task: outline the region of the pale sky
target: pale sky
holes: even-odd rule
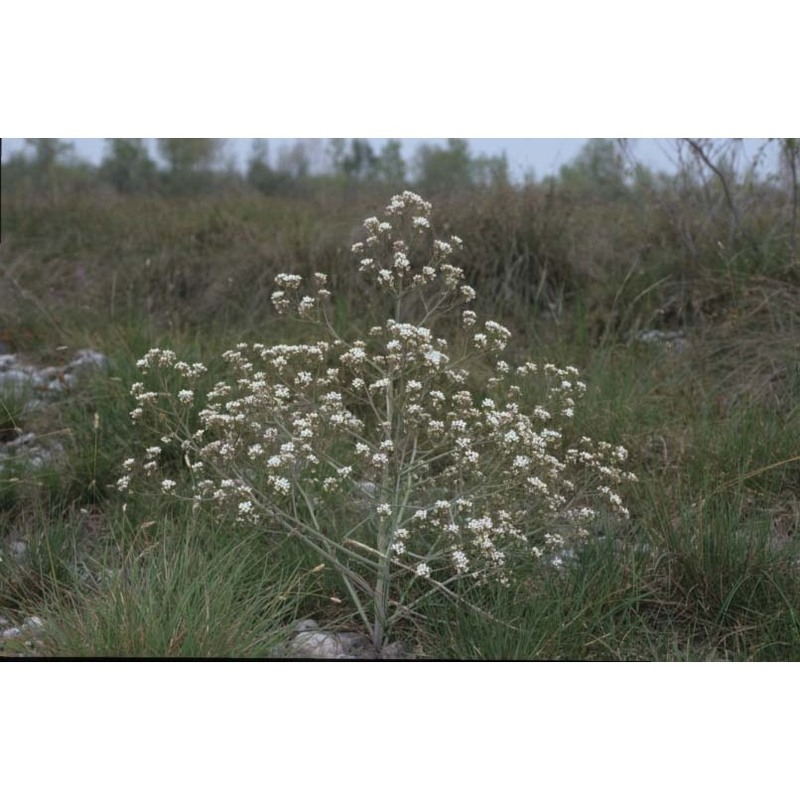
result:
[[[557,173],[560,166],[573,160],[587,139],[524,139],[472,138],[468,140],[472,155],[499,155],[503,152],[507,154],[511,175],[515,178],[522,178],[532,170],[537,178]],[[637,156],[655,168],[668,170],[669,162],[662,152],[657,140],[637,140],[634,146]],[[81,158],[97,164],[102,160],[105,148],[104,139],[92,138],[74,139],[64,138],[74,144],[76,153]],[[227,139],[225,152],[241,166],[245,163],[250,153],[252,139]],[[400,139],[403,144],[403,156],[409,162],[420,143],[445,145],[446,139],[424,138],[410,139]],[[5,138],[3,142],[3,160],[25,148],[24,139]],[[275,138],[269,139],[270,159],[274,161],[280,149],[291,145],[296,139]],[[369,138],[370,142],[377,151],[388,139],[382,138]],[[319,144],[320,156],[327,144],[328,139],[318,139]],[[153,140],[148,140],[153,154],[155,150]]]
[[[512,179],[521,179],[532,170],[537,179],[558,173],[560,167],[574,159],[587,139],[521,138],[468,138],[471,153],[475,156],[483,155],[492,156],[506,152]],[[668,172],[672,171],[674,139],[630,139],[631,153],[640,161],[651,168]],[[74,144],[76,155],[97,165],[102,159],[105,151],[105,140],[97,138],[63,139]],[[240,166],[245,164],[251,151],[252,139],[243,138],[237,139],[226,139],[225,154]],[[447,139],[435,138],[401,138],[404,159],[410,163],[417,148],[424,143],[445,145]],[[273,164],[281,148],[291,146],[297,139],[276,138],[268,139],[270,160]],[[2,140],[4,160],[25,147],[24,139],[6,138]],[[305,139],[306,142],[315,143],[316,157],[322,162],[329,139]],[[745,139],[745,158],[752,157],[765,139]],[[375,151],[379,150],[388,139],[382,138],[368,138]],[[155,156],[154,139],[148,139],[151,152]]]

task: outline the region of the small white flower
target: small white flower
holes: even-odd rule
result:
[[[363,223],[364,229],[365,227],[371,234],[379,229],[380,223],[377,217],[373,216],[372,217],[366,218]]]
[[[430,365],[437,366],[448,362],[448,357],[444,354],[435,350],[429,350],[424,353],[424,358]]]
[[[289,308],[290,304],[289,300],[285,297],[285,292],[279,290],[272,293],[270,300],[278,313],[283,313]]]
[[[283,477],[274,478],[272,482],[274,487],[280,494],[287,495],[289,494],[291,487],[289,480]]]
[[[431,573],[430,569],[426,563],[423,562],[418,564],[415,570],[416,576],[425,578],[429,577]]]
[[[298,275],[294,275],[282,273],[275,278],[275,283],[283,289],[298,289],[302,282],[302,277]]]
[[[309,314],[313,310],[316,300],[312,297],[308,296],[304,296],[301,300],[298,306],[298,313],[302,316]]]
[[[474,326],[477,320],[477,316],[475,312],[471,310],[465,310],[462,314],[462,323],[465,328],[468,328]]]
[[[456,550],[452,552],[452,557],[457,573],[463,573],[468,569],[469,561],[464,552],[460,550]]]
[[[448,255],[452,254],[453,249],[450,244],[439,240],[435,240],[433,246],[434,250],[437,254],[444,255]]]

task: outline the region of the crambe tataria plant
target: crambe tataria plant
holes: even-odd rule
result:
[[[513,581],[516,566],[587,536],[588,525],[601,511],[627,516],[618,486],[635,477],[624,471],[625,449],[585,437],[566,443],[561,426],[572,419],[585,389],[576,368],[528,362],[514,366],[503,359],[512,333],[497,321],[483,320],[469,307],[476,296],[456,262],[464,243],[457,237],[435,238],[430,204],[410,191],[393,197],[383,216],[365,219],[366,238],[352,247],[357,267],[389,303],[391,317],[351,341],[338,333],[331,319],[326,275],[278,275],[271,299],[276,312],[304,318],[316,337],[301,345],[242,343],[222,355],[230,375],[204,394],[198,387],[206,366],[181,362],[171,350],[152,349],[137,363],[144,379],[131,388],[136,402],[132,422],[181,447],[189,479],[162,476],[159,445],[146,444],[142,457],[125,460],[118,488],[129,492],[134,477],[154,480],[159,490],[234,516],[239,525],[260,527],[267,534],[295,537],[335,569],[379,652],[394,624],[430,593],[439,592],[457,600],[458,582]]]

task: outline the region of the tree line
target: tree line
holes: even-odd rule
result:
[[[308,195],[319,187],[338,186],[348,189],[376,185],[398,188],[410,184],[432,194],[479,187],[505,185],[510,182],[507,156],[475,156],[464,139],[448,139],[445,145],[422,144],[408,161],[404,158],[400,140],[390,139],[378,150],[366,139],[299,140],[272,153],[269,140],[255,139],[243,170],[227,155],[225,139],[160,138],[155,140],[156,159],[145,139],[117,138],[106,140],[102,162],[96,166],[77,158],[73,145],[59,139],[25,139],[26,147],[3,163],[4,191],[24,190],[35,191],[79,190],[103,184],[122,194],[192,194],[248,186],[267,195]]]
[[[273,150],[269,139],[255,139],[243,168],[231,158],[226,140],[206,138],[156,138],[154,155],[146,139],[120,138],[106,139],[103,157],[98,166],[77,158],[73,144],[54,138],[25,140],[27,146],[2,164],[2,192],[5,197],[55,198],[102,191],[125,195],[188,196],[251,192],[280,197],[353,199],[366,190],[380,190],[381,195],[410,187],[429,197],[451,196],[481,189],[506,190],[535,187],[556,192],[571,203],[626,203],[641,207],[666,207],[727,225],[730,240],[752,238],[750,221],[767,213],[788,234],[791,252],[796,254],[800,219],[800,138],[766,139],[756,153],[748,152],[742,139],[678,139],[672,141],[672,172],[657,172],[639,162],[628,139],[589,139],[571,162],[562,166],[557,174],[538,182],[532,174],[515,181],[510,177],[507,156],[474,155],[465,139],[450,138],[444,144],[424,143],[406,160],[400,140],[388,139],[379,150],[366,139],[305,139]]]

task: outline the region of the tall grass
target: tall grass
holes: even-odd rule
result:
[[[285,564],[273,562],[262,541],[255,537],[236,540],[227,539],[223,530],[200,530],[188,520],[170,522],[158,521],[147,532],[148,545],[136,541],[114,548],[112,560],[94,564],[94,580],[68,592],[51,591],[40,608],[40,616],[47,620],[39,653],[46,655],[94,657],[217,657],[230,658],[275,656],[287,640],[288,623],[294,618],[298,580]]]

